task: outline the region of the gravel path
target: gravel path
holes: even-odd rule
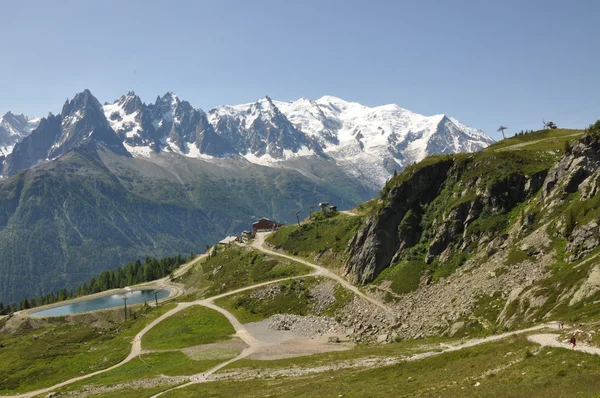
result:
[[[560,335],[556,334],[538,334],[534,335],[528,336],[528,340],[535,343],[539,344],[543,346],[555,347],[564,348],[576,351],[584,352],[590,354],[596,355],[600,355],[600,348],[590,346],[577,343],[576,347],[572,348],[570,344],[559,341]]]
[[[276,252],[268,249],[264,247],[265,238],[270,232],[265,233],[257,233],[255,239],[252,244],[252,247],[270,255],[281,257],[301,263],[315,269],[315,275],[323,276],[334,280],[341,284],[343,287],[368,301],[389,313],[393,313],[393,311],[381,302],[363,293],[355,286],[346,281],[345,279],[329,270],[325,268],[307,261],[303,259]]]

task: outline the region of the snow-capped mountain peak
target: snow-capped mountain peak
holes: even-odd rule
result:
[[[32,132],[39,124],[41,119],[36,117],[28,117],[22,114],[16,115],[9,111],[7,113],[0,117],[0,158],[9,155],[12,151],[15,145]]]
[[[121,137],[127,139],[131,139],[139,136],[141,129],[142,131],[140,116],[142,105],[141,99],[131,90],[127,95],[122,96],[112,104],[105,104],[103,107],[104,113],[110,124],[112,129]]]
[[[371,107],[332,96],[324,96],[316,100],[305,98],[287,102],[273,100],[268,96],[246,104],[220,106],[206,113],[170,92],[158,97],[154,103],[146,104],[132,91],[103,106],[86,90],[64,105],[60,120],[60,139],[52,145],[53,154],[62,153],[87,134],[91,140],[93,132],[102,142],[111,142],[116,151],[123,147],[133,156],[150,158],[163,152],[208,160],[238,155],[253,163],[279,167],[292,167],[300,157],[308,160],[313,157],[334,162],[350,177],[357,179],[370,188],[379,189],[393,171],[398,170],[429,155],[473,151],[480,150],[494,141],[482,131],[471,128],[444,114],[429,116],[420,115],[395,104]],[[24,117],[6,114],[0,121],[17,120],[22,124]],[[116,136],[119,142],[112,142]]]

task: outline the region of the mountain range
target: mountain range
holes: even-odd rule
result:
[[[140,257],[153,256],[160,257],[204,249],[226,235],[238,233],[248,228],[254,219],[266,216],[282,222],[295,222],[295,212],[322,201],[332,202],[341,208],[352,207],[373,197],[393,172],[430,154],[476,151],[493,141],[482,132],[467,127],[444,115],[428,117],[418,115],[394,105],[370,108],[331,97],[324,97],[316,101],[302,99],[292,102],[278,102],[266,97],[250,104],[220,107],[204,113],[170,92],[147,105],[132,91],[110,104],[102,104],[86,89],[64,104],[60,114],[39,119],[7,114],[3,118],[0,142],[5,142],[0,181],[0,301],[7,302],[81,284],[100,271]]]
[[[60,132],[56,116],[49,116],[38,133],[25,139],[39,120],[13,116],[9,113],[3,119],[12,135],[0,133],[0,141],[4,136],[16,137],[10,142],[23,141],[11,154],[8,146],[3,150],[7,158],[3,163],[2,174],[9,175],[57,157],[87,140],[101,141],[112,146],[113,150],[123,155],[125,151],[134,157],[149,158],[166,152],[207,160],[241,157],[252,163],[272,167],[286,167],[288,162],[295,159],[317,157],[335,162],[349,177],[360,181],[371,189],[380,189],[394,169],[399,170],[429,155],[477,151],[492,143],[492,139],[480,130],[473,129],[446,115],[422,116],[393,104],[371,108],[330,96],[325,96],[315,101],[304,98],[290,102],[275,101],[267,96],[253,103],[233,106],[221,106],[207,112],[195,108],[172,93],[157,98],[155,103],[147,105],[132,91],[110,104],[102,105],[86,90],[65,104],[60,115]]]

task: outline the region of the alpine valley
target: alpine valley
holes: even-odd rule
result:
[[[218,107],[205,113],[170,92],[146,105],[133,91],[111,103],[102,104],[86,89],[66,102],[60,114],[39,119],[6,113],[0,121],[0,301],[9,302],[75,286],[104,270],[141,257],[170,255],[202,250],[225,236],[247,229],[255,218],[266,217],[287,223],[296,221],[295,213],[325,200],[342,208],[350,208],[375,196],[393,173],[430,155],[479,151],[494,141],[486,134],[444,115],[426,117],[394,105],[368,107],[329,96],[314,100],[304,98],[291,102],[279,102],[266,97],[250,104]]]

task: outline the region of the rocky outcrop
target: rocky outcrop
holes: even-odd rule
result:
[[[488,255],[493,255],[506,239],[489,244],[501,231],[479,227],[469,232],[468,226],[480,218],[505,214],[519,204],[535,195],[542,186],[547,174],[547,169],[528,174],[519,170],[491,178],[476,174],[483,161],[474,161],[475,157],[466,158],[450,158],[418,169],[390,190],[379,213],[370,217],[348,246],[349,259],[345,267],[345,275],[355,283],[368,283],[375,279],[380,272],[403,258],[407,250],[419,243],[427,245],[423,262],[430,264],[439,259],[442,264],[449,259],[452,253],[466,251],[474,244],[478,249],[487,247]],[[525,220],[535,220],[534,214]],[[495,162],[501,161],[491,158]]]
[[[349,243],[348,250],[350,258],[344,268],[344,274],[351,282],[363,284],[370,282],[384,269],[388,267],[394,255],[407,239],[412,240],[414,236],[398,235],[398,227],[410,210],[419,211],[421,205],[432,201],[439,193],[446,179],[448,172],[454,163],[454,159],[445,159],[431,165],[425,166],[414,171],[411,177],[392,188],[389,192],[387,202],[379,214],[369,217],[364,225]],[[403,237],[404,241],[399,240]]]
[[[461,336],[483,329],[494,331],[557,318],[559,307],[561,315],[596,302],[600,286],[600,270],[597,265],[597,249],[600,244],[600,205],[597,196],[600,183],[600,122],[575,144],[566,146],[565,155],[555,158],[524,152],[508,154],[486,153],[472,155],[473,159],[457,156],[445,163],[434,163],[399,176],[395,185],[389,183],[379,201],[380,209],[368,218],[349,245],[347,252],[350,256],[345,268],[348,278],[358,283],[373,281],[386,267],[395,267],[379,277],[368,289],[396,309],[395,326],[388,328],[388,339],[415,338],[442,333]],[[432,191],[423,189],[425,180]]]
[[[576,192],[582,186],[589,186],[585,193],[589,196],[590,191],[595,192],[596,182],[597,178],[588,180],[600,167],[600,138],[593,134],[588,134],[580,140],[550,169],[546,178],[543,184],[542,196],[545,206],[554,207],[564,200],[566,194]]]
[[[569,261],[571,262],[582,258],[593,251],[600,243],[600,228],[597,221],[593,220],[585,224],[578,228],[574,229],[568,239],[567,250],[570,254]]]

